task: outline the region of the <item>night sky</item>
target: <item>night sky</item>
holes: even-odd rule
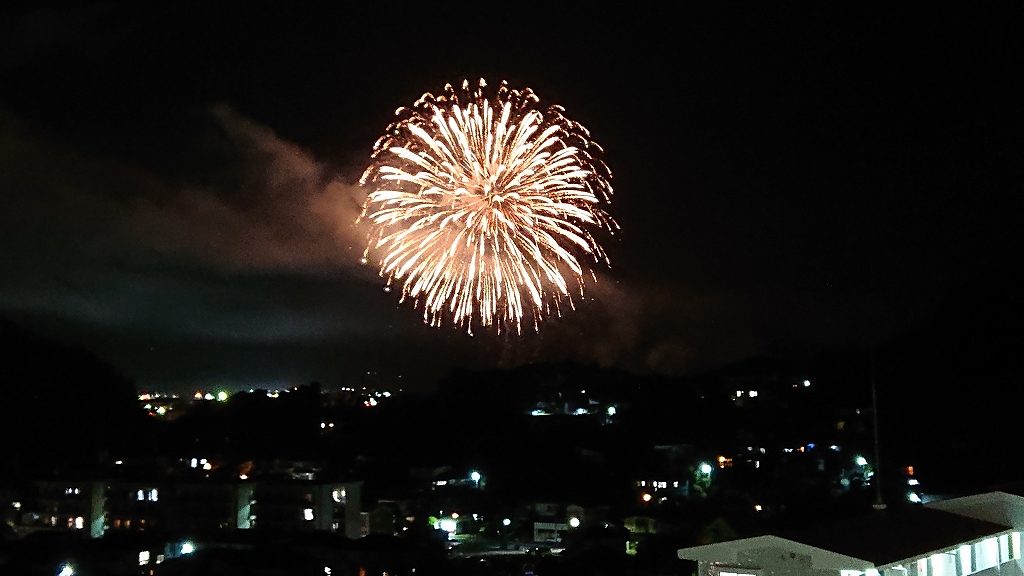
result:
[[[809,354],[828,348],[876,346],[899,334],[927,329],[948,297],[963,286],[1009,278],[1019,266],[1022,94],[1014,83],[1022,69],[1021,7],[1013,5],[862,9],[852,3],[711,4],[672,9],[632,3],[604,10],[589,2],[557,8],[492,2],[439,9],[424,3],[373,8],[340,2],[327,12],[284,2],[271,11],[240,4],[176,2],[165,5],[42,3],[0,15],[0,314],[46,336],[84,344],[146,388],[187,390],[212,385],[243,388],[322,382],[329,387],[368,382],[425,387],[456,367],[477,369],[566,360],[672,375],[693,373],[754,355]],[[561,104],[605,149],[616,193],[610,209],[623,231],[603,243],[613,262],[588,289],[591,301],[523,336],[423,326],[420,312],[384,293],[375,268],[359,265],[367,230],[353,224],[367,191],[357,185],[373,144],[399,107],[450,82],[479,78],[532,87],[545,103]]]

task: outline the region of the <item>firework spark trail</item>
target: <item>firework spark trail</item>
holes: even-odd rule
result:
[[[372,187],[361,213],[372,224],[363,262],[373,253],[382,253],[378,261],[381,276],[402,286],[401,302],[411,296],[417,306],[422,302],[425,322],[438,327],[446,316],[471,333],[475,319],[483,326],[510,326],[520,333],[524,316],[529,312],[536,330],[542,317],[559,311],[563,297],[574,308],[570,278],[583,295],[585,273],[594,274],[576,258],[578,253],[597,263],[610,264],[590,229],[614,232],[619,226],[601,207],[611,201],[611,172],[600,158],[603,152],[583,126],[565,117],[561,106],[537,107],[540,101],[530,89],[512,90],[503,81],[495,95],[488,96],[483,79],[474,89],[464,80],[460,91],[447,84],[442,95],[425,94],[410,107],[396,110],[396,119],[375,144],[369,166],[359,183]]]

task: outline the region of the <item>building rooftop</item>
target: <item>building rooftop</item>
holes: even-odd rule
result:
[[[784,538],[847,556],[868,560],[878,566],[924,555],[931,552],[950,548],[1008,530],[1009,526],[925,507],[906,508],[876,511],[866,515],[811,529],[796,531],[780,535]]]

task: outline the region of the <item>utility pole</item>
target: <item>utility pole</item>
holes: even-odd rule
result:
[[[876,502],[871,506],[876,510],[885,510],[887,506],[883,500],[882,489],[881,469],[878,412],[875,360],[875,353],[873,348],[870,353],[869,364],[869,377],[871,386],[872,400],[872,412],[874,444],[874,452],[875,468],[874,481],[876,492]]]

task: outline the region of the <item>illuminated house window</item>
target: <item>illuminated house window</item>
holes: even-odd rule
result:
[[[999,563],[998,556],[998,544],[997,540],[994,536],[993,538],[988,538],[974,545],[975,566],[974,567],[975,571],[981,571],[995,566]]]
[[[149,491],[148,497],[149,501],[155,502],[158,501],[158,490],[154,488]]]
[[[137,491],[136,496],[137,501],[143,501],[146,499],[145,492],[141,489]]]
[[[303,517],[305,521],[313,521],[314,517],[312,508],[305,508],[303,511]]]
[[[930,557],[929,562],[931,566],[931,576],[957,576],[957,560],[955,552],[951,551],[950,552],[935,554]]]
[[[149,564],[150,560],[150,551],[141,551],[138,555],[138,561],[140,566],[144,565]]]
[[[958,558],[960,574],[963,575],[967,575],[972,573],[972,561],[971,546],[967,545],[963,545],[958,548],[956,553]]]
[[[74,525],[75,529],[80,530],[84,529],[84,518],[81,516],[74,518]]]

